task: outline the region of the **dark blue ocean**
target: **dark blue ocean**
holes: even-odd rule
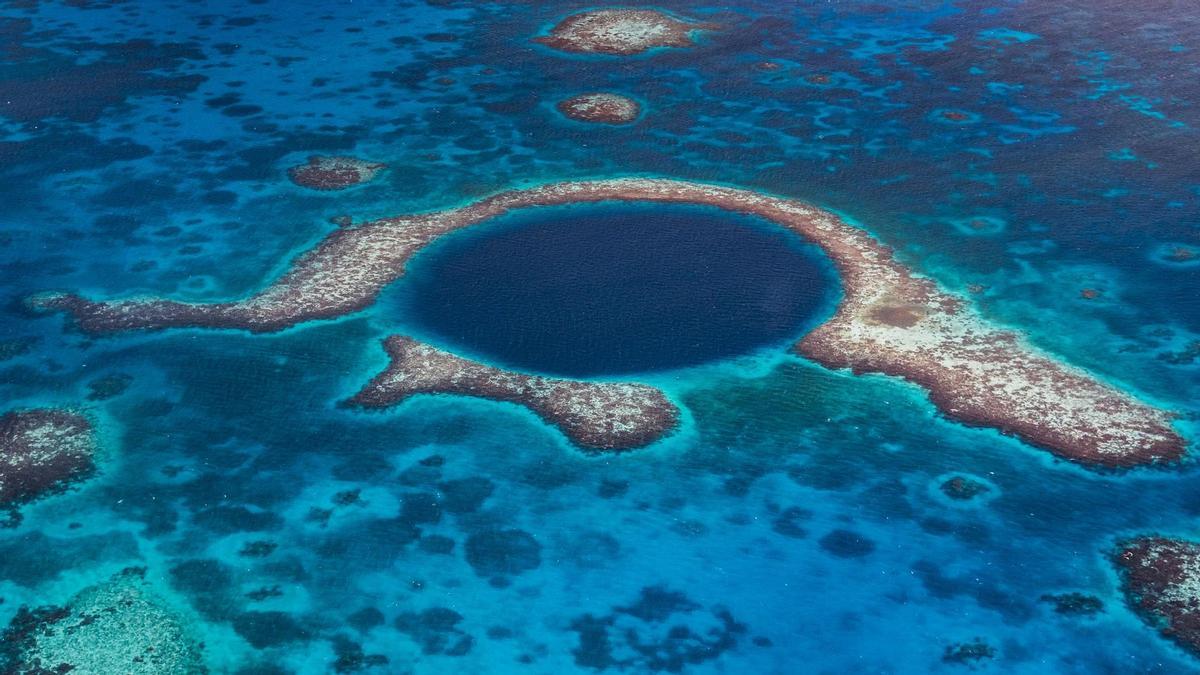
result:
[[[840,293],[834,268],[816,246],[765,220],[734,214],[711,207],[603,204],[534,209],[513,214],[440,239],[417,256],[391,294],[397,299],[383,301],[379,319],[386,321],[388,305],[394,306],[395,330],[513,369],[569,377],[635,375],[709,363],[767,349],[786,350],[797,337],[831,315]]]
[[[28,313],[21,300],[38,291],[67,290],[98,298],[154,295],[201,302],[244,297],[267,284],[349,215],[355,222],[458,205],[504,189],[553,181],[635,175],[713,181],[806,200],[844,215],[896,250],[898,258],[1062,359],[1173,411],[1194,452],[1200,406],[1200,12],[1194,3],[1173,0],[743,1],[721,5],[665,0],[654,6],[721,26],[690,47],[621,58],[568,56],[530,41],[587,2],[0,0],[0,412],[46,406],[83,410],[96,421],[105,449],[95,478],[21,509],[21,524],[0,530],[0,627],[23,608],[57,604],[133,565],[197,639],[212,673],[1182,673],[1200,665],[1128,609],[1110,558],[1115,542],[1134,533],[1200,534],[1200,472],[1191,458],[1176,466],[1100,473],[992,432],[942,418],[922,390],[894,379],[830,371],[782,349],[829,315],[841,292],[832,266],[813,246],[757,220],[700,209],[599,205],[507,217],[445,238],[412,260],[409,273],[364,311],[263,336],[235,330],[178,330],[89,338],[61,317]],[[534,372],[643,381],[662,388],[685,409],[678,432],[644,450],[589,456],[522,407],[469,398],[427,395],[375,413],[339,406],[385,365],[381,339],[401,331],[483,361]],[[342,153],[389,164],[374,182],[341,192],[313,192],[290,183],[285,170],[310,156]],[[643,116],[628,126],[587,125],[561,119],[554,103],[587,91],[619,91],[643,103]],[[1103,609],[1088,615],[1062,613],[1042,596],[1074,592],[1096,597]],[[949,500],[939,486],[959,474],[990,488],[973,502]]]

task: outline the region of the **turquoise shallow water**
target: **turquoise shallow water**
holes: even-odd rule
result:
[[[910,1],[882,4],[661,3],[679,14],[726,24],[694,47],[629,58],[561,57],[528,38],[584,3],[7,3],[0,24],[6,62],[0,69],[0,284],[7,357],[0,365],[5,410],[47,405],[80,408],[97,420],[107,451],[98,476],[67,493],[24,508],[20,526],[0,531],[0,625],[24,607],[60,603],[127,566],[136,565],[200,640],[212,672],[864,672],[1169,673],[1194,671],[1197,661],[1165,641],[1126,608],[1108,557],[1118,538],[1147,531],[1195,536],[1200,482],[1191,459],[1177,467],[1102,474],[1062,462],[1007,437],[943,420],[918,389],[891,379],[835,373],[775,349],[644,377],[685,406],[681,430],[660,444],[618,457],[586,457],[523,408],[471,399],[427,396],[377,414],[337,406],[385,365],[380,340],[398,325],[395,303],[270,335],[192,330],[87,338],[56,317],[29,315],[18,301],[33,292],[59,288],[104,297],[154,293],[201,301],[242,296],[259,288],[348,215],[358,220],[455,205],[512,185],[617,175],[658,175],[739,184],[835,208],[896,249],[899,257],[1062,358],[1182,414],[1177,426],[1193,441],[1200,388],[1200,276],[1169,253],[1199,246],[1200,184],[1195,173],[1197,20],[1187,7],[1171,3]],[[342,193],[310,193],[287,182],[285,169],[310,155],[340,152],[389,163],[376,182]],[[586,127],[556,117],[557,99],[595,89],[624,91],[645,103],[644,115],[628,128]],[[1104,610],[1090,617],[1059,615],[1043,594],[1093,594]],[[985,500],[949,501],[937,486],[961,473],[992,487]],[[945,660],[947,648],[980,640],[994,651],[976,663]],[[121,393],[97,398],[89,384],[115,374],[129,381]]]

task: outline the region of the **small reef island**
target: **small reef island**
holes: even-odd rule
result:
[[[1193,654],[1200,657],[1200,543],[1159,536],[1144,536],[1120,543],[1114,560],[1121,573],[1125,593],[1130,606],[1141,615],[1146,622]]]
[[[341,190],[373,180],[379,172],[386,168],[386,164],[364,160],[348,156],[310,156],[305,164],[294,166],[288,169],[288,175],[292,182],[300,186],[319,191],[332,191]]]
[[[599,92],[583,94],[565,99],[556,104],[556,108],[563,116],[577,121],[615,125],[629,124],[637,119],[641,111],[641,105],[636,101],[628,97],[612,93]]]
[[[551,29],[548,35],[536,38],[535,41],[551,48],[572,53],[623,56],[639,54],[652,49],[668,47],[691,47],[695,42],[692,34],[701,30],[717,30],[721,26],[711,23],[697,23],[677,18],[657,10],[645,9],[613,8],[581,12],[567,17]]]
[[[1185,452],[1185,441],[1172,425],[1172,413],[1152,406],[1031,346],[1017,333],[991,325],[964,300],[898,263],[887,246],[834,214],[799,201],[732,187],[667,179],[625,178],[557,183],[500,193],[454,209],[389,218],[338,229],[296,260],[289,271],[255,295],[235,302],[189,303],[157,298],[91,301],[74,294],[46,293],[29,298],[31,308],[69,312],[81,330],[94,334],[177,327],[237,328],[257,332],[277,331],[308,321],[338,317],[370,306],[384,287],[403,275],[408,259],[440,236],[523,208],[609,201],[704,205],[759,216],[818,245],[835,265],[845,293],[834,315],[795,343],[794,352],[830,368],[891,375],[922,386],[945,416],[972,425],[997,429],[1069,460],[1100,467],[1125,467],[1178,460]],[[590,447],[623,448],[653,440],[664,432],[665,396],[653,387],[603,382],[578,387],[493,372],[476,363],[419,349],[400,337],[389,344],[398,362],[355,399],[361,404],[381,405],[413,393],[469,393],[523,404]],[[608,415],[609,441],[595,437],[600,411]]]
[[[91,476],[95,470],[96,438],[90,421],[84,416],[63,410],[43,408],[9,413],[0,416],[0,511],[7,511],[7,524],[20,523],[18,508],[22,505],[64,490],[72,484]]]

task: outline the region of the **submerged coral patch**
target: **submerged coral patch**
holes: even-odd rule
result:
[[[1055,612],[1060,615],[1076,617],[1091,616],[1104,611],[1104,604],[1101,599],[1093,595],[1077,592],[1069,592],[1058,594],[1045,594],[1041,596],[1040,600],[1053,606]]]
[[[819,540],[820,547],[832,555],[841,558],[860,558],[871,554],[876,548],[875,543],[857,532],[843,529],[834,529]]]
[[[972,124],[980,121],[981,117],[975,113],[967,111],[955,109],[943,109],[934,110],[930,115],[930,120],[937,122],[958,125]]]
[[[694,43],[693,32],[701,30],[717,30],[719,25],[711,23],[696,23],[679,19],[658,10],[644,9],[615,8],[581,12],[567,17],[552,28],[548,35],[535,38],[536,42],[561,51],[625,56],[639,54],[655,48],[672,47],[691,47]]]
[[[522,530],[508,529],[491,529],[474,533],[467,539],[465,547],[466,559],[477,574],[487,577],[500,577],[521,574],[537,568],[541,563],[541,544],[530,534]]]
[[[475,639],[458,627],[464,616],[446,607],[435,607],[419,612],[405,612],[396,617],[395,624],[397,630],[408,635],[420,645],[422,653],[429,655],[442,655],[454,657],[460,657],[470,652]]]
[[[1161,264],[1172,267],[1184,267],[1189,268],[1200,267],[1200,246],[1180,243],[1167,243],[1156,246],[1151,255],[1155,261]]]
[[[973,476],[961,474],[952,474],[938,479],[938,489],[942,495],[951,500],[958,502],[970,502],[993,496],[994,488],[988,482]]]
[[[728,609],[719,606],[705,608],[681,592],[660,586],[644,587],[637,601],[630,605],[615,607],[606,615],[585,614],[574,619],[569,627],[579,635],[579,643],[574,652],[576,666],[598,670],[616,669],[640,672],[679,672],[719,658],[727,651],[735,649],[747,629]]]
[[[978,215],[953,220],[950,222],[959,233],[969,236],[988,236],[1000,234],[1007,229],[1007,222],[999,217],[984,215]]]
[[[129,568],[100,584],[81,591],[64,607],[21,608],[0,640],[0,673],[101,673],[180,674],[205,672],[201,659],[201,646],[190,635],[183,621],[145,581],[143,568]]]

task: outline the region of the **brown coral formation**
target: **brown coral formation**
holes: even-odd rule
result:
[[[987,485],[981,482],[962,475],[955,475],[944,481],[940,486],[941,491],[949,498],[960,501],[968,501],[992,491]]]
[[[1194,249],[1184,246],[1173,246],[1165,258],[1173,262],[1189,262],[1196,258],[1198,254]]]
[[[309,320],[340,316],[369,306],[383,287],[403,275],[408,258],[437,237],[520,208],[613,200],[708,205],[764,217],[821,246],[837,267],[845,294],[834,316],[798,342],[794,351],[831,368],[897,376],[923,387],[945,415],[969,424],[995,428],[1071,460],[1107,467],[1122,467],[1179,459],[1185,452],[1185,442],[1172,426],[1172,414],[1153,407],[1079,369],[1066,365],[1032,346],[1014,332],[990,325],[968,303],[898,263],[887,246],[831,213],[805,203],[731,187],[663,179],[629,178],[559,183],[501,193],[456,209],[385,219],[335,231],[312,250],[300,257],[283,277],[250,298],[234,302],[194,304],[158,299],[93,302],[73,295],[47,294],[30,299],[32,307],[69,311],[85,332],[100,333],[141,328],[200,326],[275,331]]]
[[[1131,606],[1152,626],[1194,654],[1200,655],[1200,543],[1157,536],[1148,536],[1127,541],[1120,545],[1115,561],[1122,573],[1124,591]]]
[[[340,190],[373,180],[379,172],[386,168],[386,164],[368,161],[348,156],[310,156],[305,164],[295,166],[288,169],[288,176],[295,184],[311,189],[323,191]]]
[[[661,391],[645,384],[577,381],[510,372],[465,359],[404,336],[391,336],[383,343],[391,359],[390,366],[350,400],[351,404],[373,408],[389,406],[415,395],[447,393],[479,397],[523,405],[560,430],[574,443],[586,449],[613,451],[641,447],[658,439],[674,427],[678,419],[678,410]]]
[[[10,412],[0,417],[0,509],[14,509],[20,505],[59,491],[93,473],[96,444],[91,424],[85,417],[67,411],[51,409],[34,409],[20,412]]]
[[[670,47],[690,47],[695,43],[692,34],[699,30],[715,30],[720,27],[716,24],[685,21],[656,10],[623,8],[587,11],[571,15],[553,27],[548,35],[536,38],[537,42],[561,51],[625,56],[639,54],[655,48]]]
[[[642,109],[636,100],[618,94],[598,92],[579,95],[560,101],[555,108],[566,117],[579,121],[614,125],[627,124],[636,120]]]

